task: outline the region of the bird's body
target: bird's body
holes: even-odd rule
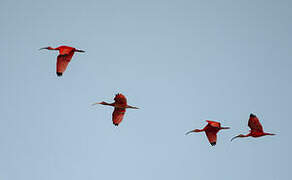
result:
[[[197,129],[190,131],[185,134],[188,134],[194,132],[203,132],[203,131],[205,132],[207,137],[209,141],[212,146],[215,146],[217,141],[217,133],[222,129],[229,129],[229,127],[221,127],[221,124],[219,122],[206,120],[208,124],[202,129]]]
[[[74,52],[75,48],[67,46],[60,46],[56,48],[59,52],[59,55],[66,55],[70,53],[70,52]]]
[[[59,52],[59,54],[57,58],[56,68],[56,72],[57,76],[62,76],[62,75],[65,71],[75,52],[84,52],[86,51],[76,49],[76,48],[71,47],[67,46],[60,46],[56,48],[48,47],[42,48],[39,50],[43,49],[52,50],[58,50]]]
[[[248,125],[250,128],[250,133],[249,133],[245,135],[241,134],[232,138],[231,141],[235,139],[235,138],[244,137],[249,137],[249,136],[257,138],[257,137],[261,137],[267,135],[274,135],[276,134],[268,133],[264,132],[263,129],[263,128],[260,122],[259,123],[259,119],[253,114],[250,114],[249,121],[248,120]]]
[[[103,102],[98,103],[94,103],[93,105],[98,104],[106,105],[115,107],[114,108],[114,110],[112,114],[112,120],[114,125],[117,126],[121,123],[125,114],[127,108],[138,109],[137,107],[130,106],[127,104],[127,100],[125,96],[122,94],[116,94],[115,99],[114,97],[115,102],[111,103],[107,103],[103,101]]]

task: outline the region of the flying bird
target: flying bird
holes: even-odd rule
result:
[[[57,76],[62,76],[62,75],[65,71],[75,52],[80,52],[84,53],[86,51],[76,49],[76,48],[71,47],[67,46],[60,46],[56,48],[49,47],[45,47],[38,50],[40,50],[44,49],[51,50],[58,50],[59,52],[59,54],[57,58],[56,70]]]
[[[202,129],[197,129],[187,132],[186,135],[187,135],[193,132],[200,132],[205,131],[207,137],[211,145],[214,146],[216,145],[217,137],[217,133],[222,129],[231,129],[228,127],[221,127],[221,124],[219,122],[207,120],[206,121],[208,124]]]
[[[263,128],[260,122],[259,123],[259,119],[255,116],[257,115],[251,114],[250,113],[249,122],[248,120],[248,125],[250,128],[250,133],[245,135],[241,134],[232,138],[231,141],[235,139],[235,138],[239,138],[240,136],[240,138],[252,136],[250,137],[259,137],[267,135],[274,135],[276,134],[269,133],[265,133],[263,130]]]
[[[114,99],[116,101],[112,103],[108,103],[103,101],[98,103],[94,103],[93,105],[99,104],[103,105],[112,106],[114,107],[114,110],[112,114],[112,120],[114,125],[117,126],[120,124],[123,119],[125,113],[127,108],[135,109],[139,109],[139,108],[131,106],[127,104],[127,100],[125,96],[124,95],[119,93],[118,95],[117,93]]]

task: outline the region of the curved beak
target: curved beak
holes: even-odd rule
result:
[[[237,138],[240,137],[239,135],[234,137],[230,140],[232,141]]]
[[[186,133],[184,134],[187,135],[194,132],[194,130],[192,130]]]
[[[81,52],[84,53],[85,51],[84,50],[80,50],[76,49],[75,51],[77,52]]]
[[[48,49],[48,47],[42,47],[44,48],[40,48],[39,50]]]

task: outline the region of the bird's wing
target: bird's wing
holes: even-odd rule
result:
[[[117,126],[120,124],[123,119],[124,115],[126,111],[126,109],[124,108],[115,108],[112,114],[112,120],[114,125]]]
[[[122,94],[116,94],[115,99],[114,97],[115,103],[116,104],[123,106],[126,106],[127,105],[127,101],[126,97]]]
[[[220,128],[220,126],[221,126],[219,122],[207,120],[205,121],[208,122],[209,125],[216,128]]]
[[[214,146],[216,145],[217,137],[217,133],[213,131],[205,131],[207,137],[211,145]]]
[[[68,54],[64,55],[58,55],[57,60],[56,71],[58,76],[60,76],[64,73],[66,69],[74,54],[74,51],[72,51]]]
[[[263,132],[263,128],[260,122],[259,123],[259,119],[254,115],[250,115],[250,117],[248,123],[249,128],[250,126],[251,131],[259,132]]]

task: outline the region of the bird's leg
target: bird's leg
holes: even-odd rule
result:
[[[136,109],[140,109],[138,107],[130,106],[128,104],[126,108]]]
[[[265,133],[262,135],[275,135],[277,134],[269,133]]]

